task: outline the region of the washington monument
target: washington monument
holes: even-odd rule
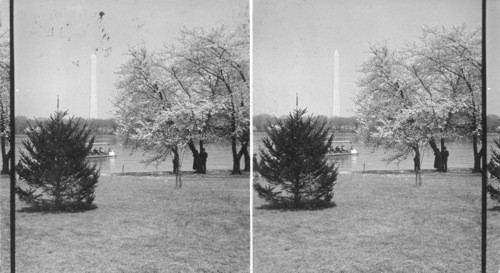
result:
[[[340,99],[339,78],[339,54],[337,50],[335,50],[334,57],[334,66],[333,87],[333,106],[332,111],[333,109],[332,115],[338,117],[340,117]]]
[[[97,119],[97,95],[96,74],[96,57],[95,52],[93,52],[91,58],[91,62],[90,89],[90,93],[89,114],[89,118],[93,119]]]

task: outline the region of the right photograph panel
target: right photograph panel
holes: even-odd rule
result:
[[[482,65],[481,2],[471,0],[417,1],[355,1],[253,0],[253,7],[253,248],[253,272],[479,272],[481,267],[481,175],[482,139]],[[500,211],[498,202],[489,200],[489,250],[488,271],[498,272],[498,231],[500,222],[493,220]],[[495,156],[490,147],[500,151],[500,146],[492,141],[499,123],[500,108],[488,103],[488,161]],[[498,99],[500,87],[488,65],[490,95],[494,92]],[[500,189],[497,179],[491,178],[492,200],[499,197],[493,190]],[[489,166],[494,171],[500,162],[498,157]],[[499,39],[490,34],[498,49]],[[498,9],[499,1],[495,0],[492,4]]]

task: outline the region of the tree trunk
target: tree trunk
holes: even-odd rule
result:
[[[179,166],[180,162],[179,153],[177,147],[173,148],[172,149],[173,154],[174,152],[174,157],[172,161],[173,163],[173,173],[176,174],[179,172]]]
[[[245,167],[244,171],[250,171],[250,157],[248,151],[249,140],[243,140],[241,143],[241,147],[238,153],[235,155],[236,150],[237,149],[233,148],[233,158],[236,163],[237,161],[237,172],[235,172],[235,166],[233,163],[233,170],[232,174],[241,174],[240,165],[241,158],[244,157],[245,163]]]
[[[199,151],[197,150],[193,140],[191,140],[188,142],[188,146],[193,154],[193,170],[197,173],[201,173],[201,166],[200,153],[201,149],[203,146],[203,141],[201,140],[199,141],[200,145],[200,149]],[[197,154],[197,159],[195,154]]]
[[[2,136],[0,141],[0,145],[2,160],[2,168],[0,172],[0,174],[10,174],[9,164],[10,160],[10,154],[12,151],[6,152],[6,137]]]
[[[237,153],[237,141],[236,136],[232,136],[231,141],[232,148],[233,162],[233,169],[231,174],[241,174],[240,165],[240,161],[241,157],[242,156]]]
[[[422,182],[421,173],[421,161],[419,148],[418,146],[414,146],[413,149],[415,153],[414,159],[414,163],[415,181],[415,185],[416,187],[421,186]]]
[[[478,151],[478,138],[475,134],[473,137],[473,145],[474,163],[474,168],[472,172],[475,173],[480,173],[481,171],[481,159],[482,151]]]
[[[247,146],[249,145],[247,144],[244,149],[243,152],[244,160],[245,164],[244,171],[250,172],[250,157]]]
[[[189,142],[188,140],[188,144],[187,142],[189,149],[192,151],[190,152],[194,152],[195,149],[196,151],[196,147],[193,141],[194,140],[190,140]]]
[[[204,150],[204,144],[203,140],[199,140],[200,153],[203,148]]]
[[[182,185],[181,168],[180,163],[179,151],[177,147],[173,147],[172,150],[174,154],[174,157],[172,161],[173,163],[173,172],[175,175],[176,180],[175,183],[175,189],[179,189],[183,186]]]
[[[434,167],[435,169],[436,167],[437,171],[442,172],[444,171],[443,160],[442,162],[441,152],[437,146],[437,145],[434,139],[432,137],[429,141],[429,143],[434,153],[435,157],[434,163]],[[441,149],[443,149],[444,145],[444,141],[445,140],[441,139]]]
[[[441,162],[441,167],[443,172],[447,172],[448,166],[448,159],[449,153],[446,149],[445,145],[445,141],[444,138],[441,138],[441,158],[440,156]]]
[[[418,146],[414,147],[413,146],[414,153],[415,151],[414,162],[414,170],[415,172],[419,172],[421,170],[421,166],[420,153]]]

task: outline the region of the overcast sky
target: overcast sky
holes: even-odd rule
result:
[[[15,50],[16,96],[16,114],[31,117],[46,117],[56,110],[57,95],[60,94],[60,105],[62,110],[69,109],[71,115],[85,117],[89,116],[90,64],[90,58],[93,51],[97,51],[98,118],[112,118],[112,100],[116,91],[114,87],[117,77],[115,73],[120,65],[126,61],[127,57],[123,55],[131,45],[145,44],[148,49],[159,49],[165,43],[172,43],[183,26],[190,28],[197,27],[209,28],[224,25],[230,31],[240,24],[248,23],[248,1],[244,0],[116,0],[98,1],[62,0],[25,0],[15,2]]]
[[[391,45],[398,46],[407,41],[414,41],[423,24],[450,26],[465,23],[471,28],[481,25],[481,3],[476,0],[426,0],[422,1],[406,0],[359,0],[355,1],[341,0],[276,0],[270,1],[254,0],[253,23],[253,114],[266,113],[281,115],[287,113],[295,107],[295,93],[299,92],[299,104],[317,114],[331,115],[333,79],[333,54],[336,48],[340,54],[341,116],[353,116],[352,96],[356,89],[355,82],[361,76],[356,71],[368,55],[364,53],[371,43],[386,41]],[[223,24],[230,28],[248,21],[248,1],[242,0],[180,1],[136,1],[132,0],[102,1],[25,0],[16,2],[15,10],[16,78],[16,115],[35,116],[47,116],[55,110],[57,93],[61,98],[61,107],[78,116],[88,117],[88,107],[90,83],[90,56],[93,50],[98,49],[98,70],[99,116],[103,118],[111,117],[116,68],[127,59],[123,54],[129,46],[144,43],[148,48],[155,49],[161,47],[164,42],[171,43],[182,26],[193,27],[202,26],[206,28]],[[488,113],[500,114],[500,53],[500,0],[487,0],[488,88]],[[0,0],[2,8],[2,23],[8,24],[8,1]]]
[[[333,64],[333,56],[336,48],[340,56],[340,74],[341,116],[354,116],[352,99],[356,89],[356,82],[362,75],[356,71],[369,56],[366,52],[370,45],[384,41],[393,47],[402,45],[407,41],[415,41],[420,34],[422,25],[449,27],[465,23],[471,29],[481,26],[481,1],[473,0],[425,0],[421,1],[407,0],[359,0],[355,1],[343,0],[318,0],[314,1],[298,0],[278,0],[272,1],[254,0],[253,21],[253,74],[253,114],[267,113],[277,115],[286,114],[295,108],[295,94],[299,93],[299,107],[307,107],[310,113],[332,116]],[[497,19],[496,38],[490,45],[498,50],[499,40],[499,24]],[[500,86],[497,80],[491,86],[498,96]],[[493,0],[496,10],[491,9],[490,13],[500,14],[498,10],[498,0]],[[488,75],[499,75],[498,68],[494,73],[492,68]]]
[[[489,89],[487,93],[487,113],[490,113],[500,115],[500,15],[500,0],[487,0],[487,13],[486,17],[487,21],[487,45],[487,85]]]

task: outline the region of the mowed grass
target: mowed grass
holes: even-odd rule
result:
[[[253,262],[254,272],[479,272],[481,263],[481,176],[470,174],[470,170],[453,170],[447,174],[424,172],[422,187],[415,188],[415,175],[409,172],[397,173],[384,172],[378,173],[360,173],[340,174],[334,190],[334,200],[337,206],[333,208],[313,211],[288,211],[268,210],[260,208],[266,202],[254,192],[253,229]],[[492,262],[490,268],[495,268]]]
[[[487,225],[487,255],[488,272],[493,272],[495,273],[500,272],[500,204],[498,201],[488,198]],[[490,179],[489,182],[497,188],[500,188],[500,182]]]
[[[0,178],[0,272],[10,272],[10,177],[6,175],[1,175]]]
[[[95,203],[99,208],[90,211],[77,213],[37,213],[17,212],[17,258],[17,272],[249,272],[250,231],[249,206],[249,175],[234,176],[221,172],[212,174],[183,176],[183,189],[174,190],[175,177],[134,175],[134,176],[102,175],[97,186]],[[23,203],[19,202],[18,208],[22,208]]]

